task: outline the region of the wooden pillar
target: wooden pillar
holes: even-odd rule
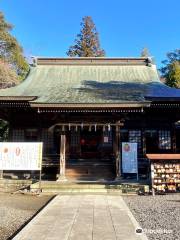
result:
[[[66,157],[66,136],[64,133],[62,136],[61,134],[60,150],[60,158],[59,171],[59,175],[57,181],[65,181],[67,180],[65,174]]]
[[[172,149],[173,153],[176,153],[177,152],[176,147],[176,129],[174,125],[172,128],[171,137],[172,135]]]
[[[146,155],[146,132],[144,128],[142,130],[142,149],[143,157],[147,156]]]
[[[115,146],[114,144],[115,149],[115,153],[116,169],[116,179],[121,178],[122,172],[122,168],[121,164],[122,166],[121,159],[121,151],[120,136],[120,126],[115,126]],[[121,121],[117,122],[117,123],[121,123],[119,122]]]

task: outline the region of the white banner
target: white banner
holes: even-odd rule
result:
[[[122,167],[123,173],[138,173],[137,160],[137,143],[123,142],[122,145]]]
[[[11,143],[7,142],[1,142],[0,145],[0,170],[41,170],[42,160],[42,143],[36,142],[31,142],[27,143],[23,142],[15,142]]]

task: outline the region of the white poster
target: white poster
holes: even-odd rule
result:
[[[122,167],[123,173],[136,173],[138,172],[137,165],[137,143],[123,142],[122,145]]]
[[[0,170],[39,170],[41,169],[42,161],[42,143],[34,142],[25,143],[23,142],[15,142],[11,143],[7,142],[1,142],[0,145]]]

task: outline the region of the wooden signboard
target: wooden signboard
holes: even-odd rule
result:
[[[153,194],[160,192],[164,193],[167,192],[179,192],[180,190],[180,154],[147,154],[147,158],[150,160],[151,164],[151,172],[152,190]]]

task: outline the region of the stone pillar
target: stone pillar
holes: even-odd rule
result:
[[[65,181],[67,180],[65,174],[66,157],[66,136],[64,133],[62,136],[61,134],[60,149],[60,158],[59,171],[59,175],[57,181]]]

